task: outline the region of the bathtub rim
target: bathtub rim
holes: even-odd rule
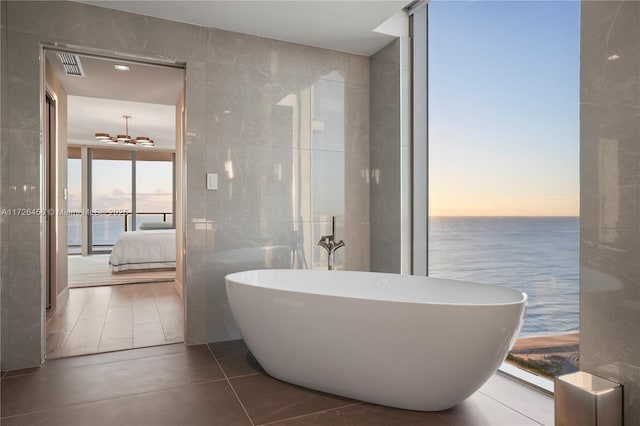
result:
[[[502,306],[523,305],[526,312],[528,301],[528,294],[524,292],[508,287],[494,284],[480,283],[470,281],[450,279],[416,275],[363,271],[354,271],[344,270],[332,271],[317,269],[299,270],[301,269],[254,269],[250,270],[231,273],[225,276],[225,287],[228,287],[230,283],[274,291],[278,291],[290,293],[339,298],[340,299],[349,299],[373,301],[379,302],[439,306],[472,307],[479,307]],[[502,291],[506,291],[520,296],[520,299],[508,302],[494,302],[488,301],[484,303],[456,302],[439,302],[408,300],[393,300],[353,295],[343,295],[310,291],[299,290],[292,288],[282,288],[256,284],[249,282],[244,282],[236,278],[249,273],[258,273],[263,272],[271,274],[283,271],[298,271],[296,272],[284,272],[288,274],[310,272],[325,274],[342,274],[346,273],[365,274],[399,277],[416,277],[411,279],[425,278],[453,283],[461,283],[467,285],[486,287]]]

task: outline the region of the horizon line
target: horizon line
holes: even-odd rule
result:
[[[446,217],[483,218],[579,218],[581,215],[428,215],[429,218],[436,217]]]

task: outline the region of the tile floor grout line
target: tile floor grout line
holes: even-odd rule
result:
[[[113,290],[109,295],[109,301],[104,319],[105,319],[100,335],[97,351],[84,354],[69,354],[66,356],[84,355],[96,353],[103,353],[100,348],[104,334],[104,329],[106,326],[107,317],[112,304],[113,296]],[[132,342],[131,348],[123,348],[120,350],[131,349],[136,349],[142,347],[153,346],[157,346],[175,343],[180,343],[178,342],[168,342],[163,327],[163,341],[155,343],[151,345],[135,346],[135,342]],[[157,304],[157,295],[153,291],[153,307],[154,305],[160,319],[160,311]],[[134,321],[133,319],[134,303],[131,304],[132,315],[131,334],[134,335],[135,327]],[[124,286],[131,286],[157,284],[156,281],[152,283],[124,284]],[[87,304],[91,299],[91,295],[87,300]],[[113,286],[101,286],[104,287],[115,287]],[[159,322],[160,326],[162,327],[162,322]],[[134,299],[135,295],[131,298]],[[111,352],[110,350],[105,352]]]
[[[159,320],[160,318],[160,324],[162,329],[165,342],[168,342],[169,340],[167,337],[167,332],[166,332],[164,324],[162,320],[162,314],[158,305],[158,302],[159,296],[156,290],[156,288],[153,288],[152,293],[153,291],[154,299],[154,305],[156,306],[156,310],[158,314]]]
[[[526,414],[521,412],[497,399],[479,390],[477,392],[496,402],[501,405],[515,412],[541,426],[548,426],[543,423],[541,423],[535,419]]]
[[[260,426],[264,426],[274,424],[285,421],[290,420],[307,417],[307,416],[330,412],[341,409],[356,406],[364,403],[360,401],[355,403],[349,404],[342,406],[310,413],[298,416],[281,419],[274,421],[259,424]],[[249,416],[243,404],[230,381],[230,379],[220,364],[211,347],[207,344],[209,350],[221,369],[231,388],[245,412],[254,426],[257,426],[252,420]],[[246,377],[263,374],[269,377],[265,372],[257,372],[253,373],[231,377],[234,379]]]
[[[98,344],[96,348],[96,352],[94,353],[98,353],[99,349],[102,342],[102,338],[103,336],[107,318],[108,314],[111,304],[113,296],[113,291],[114,290],[110,289],[109,296],[109,302],[108,302],[106,311],[104,315],[104,319],[102,323],[102,326],[100,331],[100,335],[98,339]]]
[[[131,336],[131,345],[135,350],[134,342],[135,344],[134,338],[135,334],[134,305],[132,299],[130,304],[131,316],[130,330]]]
[[[119,349],[97,353],[88,353],[50,359],[49,362],[54,361],[73,358],[91,356],[98,356],[132,350],[141,350],[163,346],[180,345],[186,346],[183,341],[174,343],[159,345],[154,345],[130,348],[126,349]],[[134,358],[109,361],[92,364],[88,364],[71,367],[68,369],[89,367],[93,366],[110,364],[138,360],[146,358],[152,358],[180,354],[180,352],[175,352],[173,353],[168,353],[146,356],[142,356]],[[36,373],[27,373],[25,374],[16,375],[10,377],[16,377],[33,374],[38,374]]]
[[[226,379],[223,378],[211,380],[201,382],[197,382],[179,385],[166,388],[152,390],[136,393],[114,396],[106,398],[79,402],[63,405],[32,411],[25,412],[23,413],[0,417],[1,420],[4,420],[17,417],[41,413],[59,409],[66,409],[71,407],[75,407],[119,399],[128,398],[139,395],[144,395],[172,390],[173,390],[190,385],[201,385],[209,383],[220,382]]]
[[[66,336],[63,340],[60,345],[60,350],[55,352],[63,354],[60,358],[68,357],[71,356],[75,356],[72,354],[68,354],[68,348],[66,348],[67,343],[69,340],[81,317],[87,306],[89,301],[93,297],[94,290],[92,289],[89,293],[88,297],[85,300],[81,309],[73,323],[73,325],[66,334]],[[45,352],[45,359],[47,354]],[[46,329],[46,323],[45,326]]]
[[[364,404],[363,400],[358,402],[354,403],[343,406],[333,408],[305,414],[272,421],[266,423],[262,423],[255,426],[267,426],[276,424],[283,422],[300,419],[314,415],[320,414],[327,413],[343,409],[360,405]]]
[[[262,372],[257,371],[253,373],[251,373],[243,374],[235,376],[228,376],[229,379],[235,379],[249,377],[256,375],[264,374],[266,373]]]
[[[231,382],[225,371],[222,367],[219,361],[215,355],[211,347],[207,343],[206,345],[208,349],[212,357],[213,357],[224,376],[228,384],[237,400],[252,426],[255,426],[255,424],[241,400]]]

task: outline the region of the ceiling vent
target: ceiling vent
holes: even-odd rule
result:
[[[84,76],[84,72],[80,61],[80,57],[77,55],[66,53],[59,52],[58,54],[62,64],[65,70],[66,75],[77,76]]]

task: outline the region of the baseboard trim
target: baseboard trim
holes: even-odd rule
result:
[[[176,278],[174,282],[174,286],[176,290],[182,299],[184,297],[183,294],[183,286],[181,282]]]

